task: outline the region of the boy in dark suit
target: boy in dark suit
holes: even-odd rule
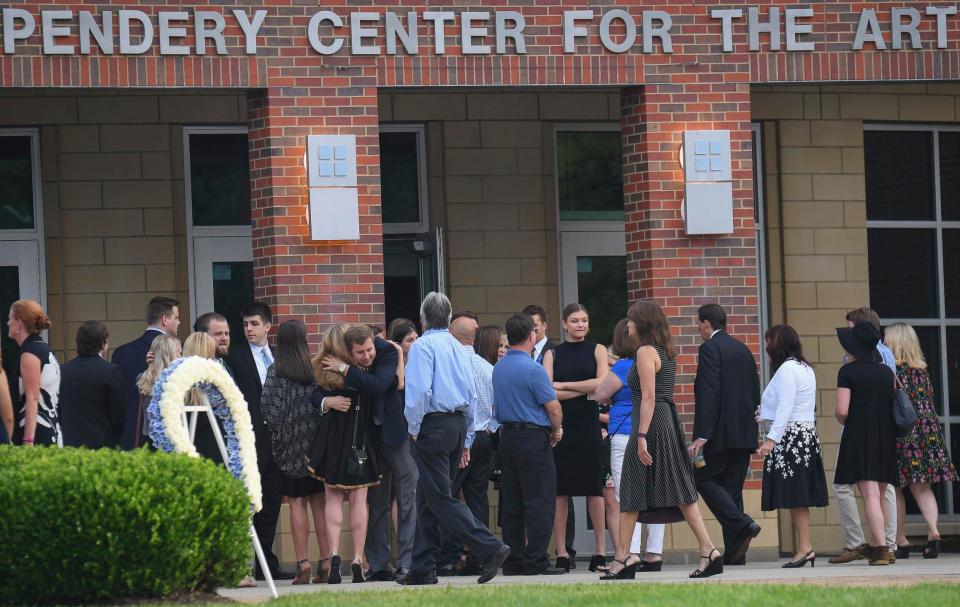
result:
[[[176,337],[180,323],[178,301],[171,298],[159,296],[150,300],[146,310],[147,328],[140,337],[117,348],[112,357],[112,362],[121,368],[123,382],[123,394],[125,417],[121,445],[123,449],[131,450],[142,445],[141,435],[142,421],[139,394],[136,385],[137,377],[147,369],[146,356],[154,339],[159,335],[166,334]]]
[[[122,390],[122,372],[120,367],[103,359],[107,352],[109,335],[106,325],[99,321],[86,321],[79,328],[76,336],[77,356],[61,366],[60,416],[65,446],[84,447],[92,449],[119,447],[124,425],[125,412]]]
[[[760,402],[759,373],[753,354],[746,345],[726,333],[726,312],[717,304],[706,304],[698,309],[699,331],[704,341],[699,350],[695,390],[694,440],[690,448],[690,456],[695,457],[703,450],[705,465],[695,471],[697,489],[722,526],[725,548],[724,563],[732,565],[744,564],[746,552],[752,539],[760,533],[761,527],[743,511],[742,491],[751,457],[758,447],[758,428],[756,410]]]
[[[276,580],[294,579],[294,572],[281,569],[277,557],[272,550],[282,499],[282,472],[273,459],[271,444],[271,433],[263,418],[260,406],[262,388],[268,368],[273,363],[273,354],[268,342],[268,335],[272,325],[272,314],[269,306],[259,301],[244,306],[241,312],[246,340],[230,350],[227,360],[235,381],[247,403],[254,431],[258,463],[261,481],[263,509],[253,516],[253,523],[272,576]],[[265,579],[257,561],[255,573],[257,579]]]

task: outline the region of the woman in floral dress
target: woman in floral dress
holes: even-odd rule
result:
[[[900,385],[906,392],[917,411],[918,421],[911,435],[897,438],[900,485],[897,489],[898,518],[897,541],[897,558],[908,558],[910,545],[905,535],[903,522],[905,505],[902,488],[909,486],[928,528],[928,539],[926,548],[923,553],[924,558],[937,558],[941,549],[940,533],[937,527],[938,507],[931,485],[935,483],[957,481],[957,474],[950,460],[934,406],[932,382],[916,332],[909,324],[895,323],[886,329],[884,342],[893,352],[897,365],[897,378]]]
[[[826,480],[822,460],[822,453],[815,424],[816,406],[816,379],[814,371],[803,355],[801,342],[795,330],[788,325],[778,325],[765,332],[766,350],[770,357],[775,374],[763,393],[759,412],[763,442],[758,452],[764,457],[761,505],[765,512],[787,507],[790,511],[797,537],[797,551],[784,568],[801,568],[809,561],[813,566],[816,557],[811,540],[810,507],[826,507],[828,503]]]

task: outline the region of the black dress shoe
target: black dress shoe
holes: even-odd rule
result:
[[[391,579],[397,580],[401,580],[407,577],[410,572],[410,568],[402,567],[397,569],[394,573],[394,577]]]
[[[751,522],[746,528],[739,533],[736,542],[736,546],[729,557],[730,564],[735,564],[739,561],[744,560],[746,553],[753,538],[757,537],[761,531],[761,527],[755,522]]]
[[[555,564],[555,568],[562,569],[566,571],[570,571],[572,562],[569,557],[557,557]]]
[[[281,567],[277,567],[277,569],[271,571],[271,577],[275,580],[291,580],[295,578],[296,574],[294,571],[285,569]],[[256,571],[256,580],[266,580],[261,571]]]
[[[663,560],[658,560],[656,561],[640,561],[637,565],[637,572],[659,572],[662,570]]]
[[[483,564],[481,573],[477,580],[478,584],[483,584],[494,578],[498,573],[501,566],[510,555],[511,549],[508,545],[502,544],[493,555],[490,556]]]
[[[437,577],[444,577],[455,576],[456,572],[453,564],[447,564],[437,568],[436,573]]]
[[[437,575],[431,571],[431,572],[420,574],[409,573],[401,579],[397,578],[395,581],[399,584],[404,585],[433,585],[438,583]]]
[[[527,572],[523,575],[543,575],[545,576],[560,575],[568,573],[565,569],[563,569],[552,567],[546,567],[548,568],[539,571],[533,572]]]
[[[393,581],[395,578],[395,573],[389,570],[370,571],[365,579],[372,582],[387,581]]]
[[[532,575],[536,575],[536,573],[526,573],[522,568],[512,567],[504,567],[502,570],[502,575],[507,576]]]
[[[935,559],[940,555],[942,548],[942,542],[940,538],[928,540],[926,547],[923,552],[923,559]]]

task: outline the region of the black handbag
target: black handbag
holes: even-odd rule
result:
[[[353,434],[351,448],[346,465],[346,471],[349,476],[356,477],[361,477],[366,474],[369,464],[369,457],[365,445],[361,443],[358,447],[360,407],[358,402],[354,410],[354,421]]]
[[[895,424],[897,428],[898,436],[907,436],[911,434],[918,420],[916,409],[898,379],[895,375],[895,389],[893,399],[893,415]]]

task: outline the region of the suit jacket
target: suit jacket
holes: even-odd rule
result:
[[[261,400],[262,386],[256,364],[248,342],[244,340],[228,352],[227,363],[233,374],[233,378],[247,403],[255,436],[258,457],[265,465],[272,460],[272,455],[270,431],[265,422],[261,410]]]
[[[542,349],[540,353],[539,357],[537,357],[537,362],[542,365],[543,363],[543,358],[546,353],[547,352],[556,348],[557,344],[548,338]]]
[[[121,441],[121,447],[128,450],[140,447],[141,425],[140,396],[136,385],[137,377],[147,369],[146,356],[154,339],[164,333],[148,328],[141,337],[120,346],[114,350],[111,361],[121,368],[122,376],[122,385],[125,416],[124,425]]]
[[[695,414],[693,439],[703,438],[709,440],[703,449],[707,452],[717,452],[732,449],[756,449],[758,440],[758,426],[755,415],[760,399],[759,373],[753,354],[747,346],[724,331],[720,331],[700,346],[695,384]]]
[[[399,362],[399,356],[394,345],[379,337],[375,337],[376,358],[367,372],[352,366],[348,369],[345,381],[345,388],[356,391],[369,397],[374,419],[380,423],[380,439],[384,444],[399,445],[408,439],[408,428],[404,413],[404,400],[401,392],[397,390],[397,380],[396,373]]]
[[[105,447],[112,448],[119,446],[124,427],[125,415],[125,404],[123,398],[123,375],[119,366],[106,361],[96,355],[76,357],[61,366],[60,416],[64,445],[96,449]]]

